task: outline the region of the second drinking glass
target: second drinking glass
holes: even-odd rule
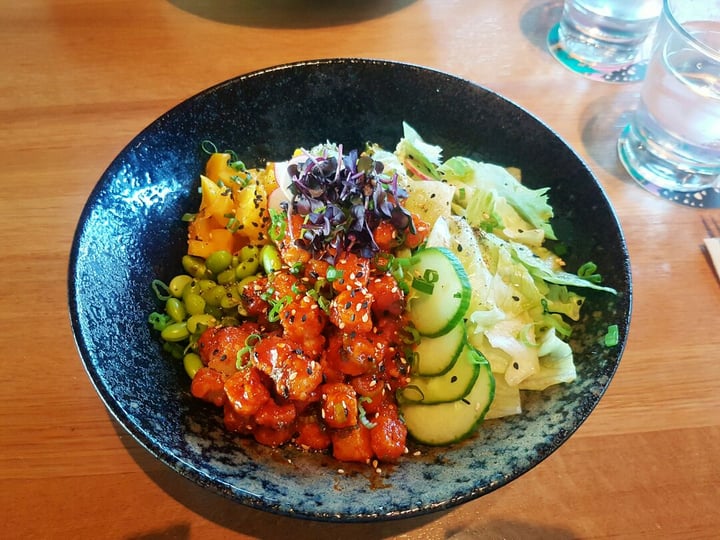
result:
[[[619,83],[639,81],[644,77],[644,59],[645,45],[655,26],[661,10],[662,0],[565,0],[561,18],[558,24],[552,28],[548,36],[548,44],[550,51],[560,62],[571,70],[593,79]]]

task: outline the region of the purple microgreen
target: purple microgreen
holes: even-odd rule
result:
[[[383,165],[366,155],[358,155],[357,149],[344,153],[340,145],[334,154],[327,149],[320,155],[305,154],[303,158],[294,161],[287,167],[291,181],[289,188],[292,197],[287,209],[288,215],[295,211],[304,218],[299,244],[317,257],[333,262],[348,251],[369,258],[380,251],[372,234],[375,229],[382,221],[389,221],[401,234],[408,230],[414,232],[412,220],[409,212],[401,206],[401,202],[408,194],[398,188],[396,175],[390,176],[383,174]]]

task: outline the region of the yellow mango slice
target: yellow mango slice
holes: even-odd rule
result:
[[[234,250],[234,237],[232,232],[225,228],[212,229],[206,236],[199,238],[189,238],[188,243],[188,254],[194,256],[206,258],[215,251],[226,250],[232,253]]]
[[[232,180],[231,177],[238,173],[228,164],[232,156],[228,153],[213,153],[210,156],[206,164],[205,173],[206,176],[217,183],[218,181],[222,181],[225,185],[229,185]]]
[[[267,208],[267,194],[262,184],[254,183],[250,183],[239,191],[236,196],[236,204],[235,215],[237,226],[237,233],[247,238],[248,242],[253,244],[257,243],[264,244],[269,241],[267,233],[270,222],[270,217]]]

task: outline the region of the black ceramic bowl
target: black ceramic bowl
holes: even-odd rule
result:
[[[132,140],[107,169],[90,196],[80,219],[72,248],[69,272],[69,300],[72,325],[82,361],[102,400],[120,424],[154,456],[186,478],[246,505],[285,515],[321,520],[364,521],[415,516],[473,500],[514,480],[559,448],[591,413],[611,381],[625,346],[631,309],[631,284],[628,255],[619,223],[601,187],[583,162],[556,134],[529,113],[491,91],[451,75],[415,66],[374,60],[335,59],[280,66],[238,77],[202,92],[170,110]],[[233,148],[249,166],[286,158],[296,148],[330,140],[355,148],[371,140],[391,149],[400,138],[405,120],[427,140],[444,148],[446,156],[461,155],[522,169],[524,182],[533,188],[547,186],[556,217],[554,226],[568,248],[566,258],[571,271],[590,258],[599,265],[607,284],[619,290],[618,296],[590,293],[573,337],[579,380],[526,396],[524,415],[487,422],[474,438],[453,447],[425,450],[420,457],[410,456],[378,474],[367,467],[347,467],[324,455],[301,453],[291,449],[272,450],[225,433],[218,410],[193,399],[181,364],[165,356],[146,319],[157,306],[149,285],[154,278],[167,279],[179,272],[179,261],[185,249],[186,227],[179,217],[198,207],[197,180],[205,161],[199,143],[212,140],[220,148]],[[609,324],[618,324],[621,343],[612,348],[601,343]]]

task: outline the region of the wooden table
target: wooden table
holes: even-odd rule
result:
[[[704,232],[701,216],[720,218],[720,211],[690,208],[649,195],[628,179],[615,158],[615,137],[638,95],[638,85],[620,86],[588,81],[562,68],[544,49],[544,37],[559,8],[539,0],[373,0],[333,2],[289,0],[23,0],[0,0],[0,154],[3,282],[0,297],[0,347],[3,357],[0,381],[0,514],[3,538],[284,538],[290,533],[296,540],[322,538],[713,538],[720,527],[720,286],[700,247]],[[255,69],[297,60],[335,56],[375,57],[421,64],[471,79],[507,96],[545,121],[573,146],[595,171],[617,211],[627,236],[634,278],[634,314],[626,353],[606,396],[582,428],[554,455],[513,483],[489,495],[445,513],[389,523],[342,525],[293,520],[241,507],[188,482],[150,456],[110,418],[82,368],[70,331],[66,294],[68,254],[78,215],[95,182],[116,154],[140,130],[173,105],[212,84]]]

